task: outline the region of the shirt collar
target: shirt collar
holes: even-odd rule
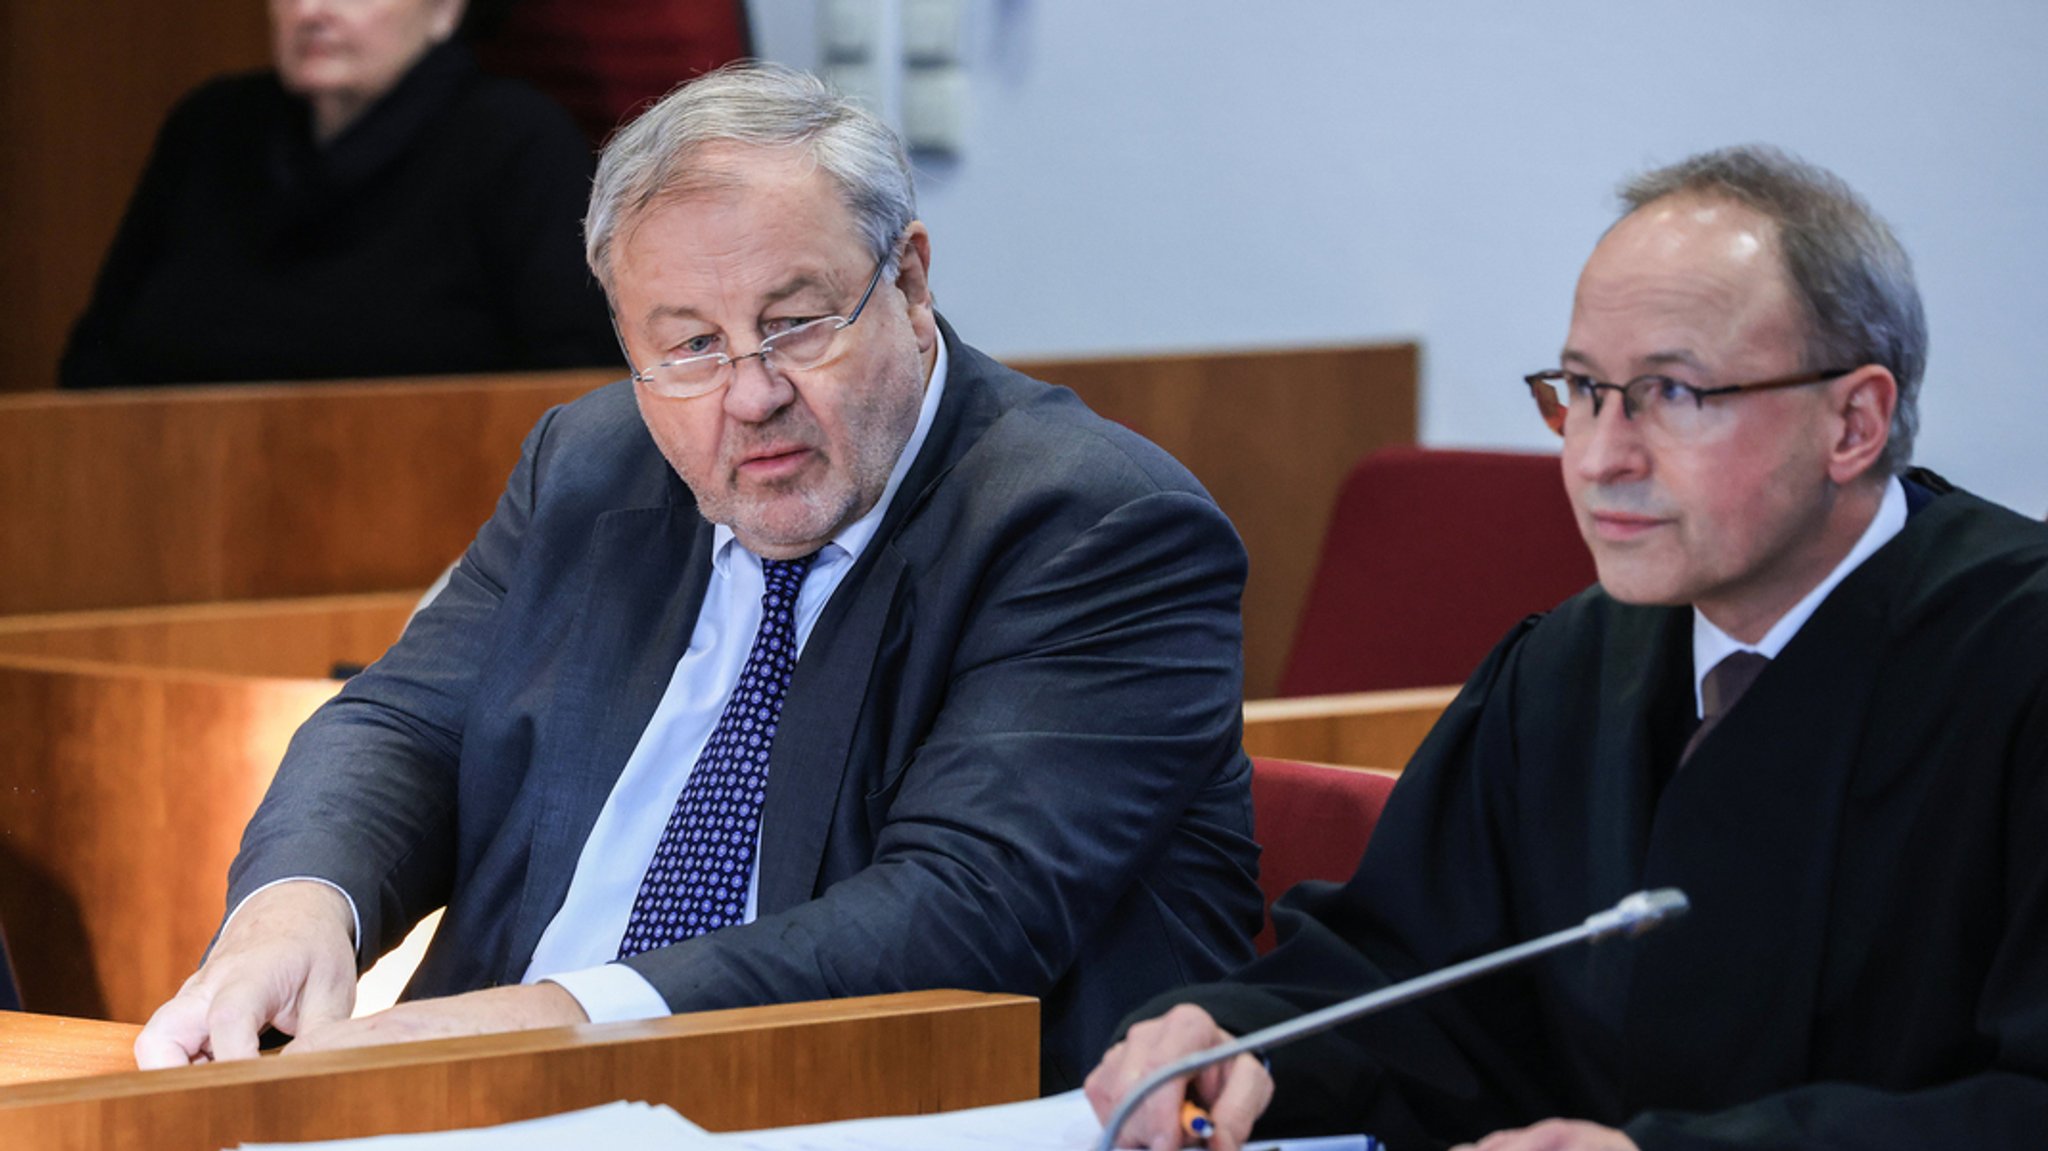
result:
[[[937,342],[934,365],[914,429],[895,462],[883,492],[869,511],[840,530],[821,550],[820,560],[844,557],[850,561],[858,558],[877,532],[889,506],[928,436],[941,400],[949,370],[949,357],[945,341],[941,337]],[[716,573],[721,577],[729,574],[730,554],[738,545],[729,525],[717,524],[714,528],[713,562]]]
[[[1754,651],[1774,660],[1837,585],[1867,559],[1904,528],[1907,518],[1907,502],[1903,486],[1896,476],[1889,480],[1879,509],[1853,547],[1837,566],[1793,607],[1754,645],[1742,643],[1709,621],[1695,606],[1693,610],[1693,653],[1696,714],[1704,714],[1701,686],[1706,674],[1724,658],[1738,650]]]

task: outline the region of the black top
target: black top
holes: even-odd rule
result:
[[[193,382],[366,377],[619,364],[601,296],[582,260],[579,232],[593,163],[586,144],[564,112],[524,84],[484,75],[466,48],[445,43],[429,51],[395,87],[324,148],[312,140],[310,108],[268,72],[218,79],[193,92],[170,114],[63,359],[59,382],[73,388]]]

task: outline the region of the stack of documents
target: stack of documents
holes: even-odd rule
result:
[[[656,1150],[668,1148],[691,1149],[707,1146],[708,1133],[670,1108],[635,1102],[619,1102],[536,1119],[489,1127],[314,1142],[240,1144],[241,1151],[479,1151],[554,1151],[592,1137],[619,1140],[618,1146]]]
[[[917,1116],[867,1119],[739,1133],[709,1134],[667,1107],[621,1102],[540,1119],[485,1128],[313,1143],[243,1144],[241,1151],[547,1151],[567,1146],[604,1144],[653,1151],[984,1151],[1090,1151],[1101,1137],[1101,1127],[1081,1091],[1011,1104]],[[1247,1151],[1382,1151],[1380,1145],[1367,1137],[1351,1137],[1254,1143]]]

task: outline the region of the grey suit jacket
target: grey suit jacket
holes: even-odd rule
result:
[[[1185,469],[1144,439],[1093,414],[1070,393],[1020,376],[966,347],[942,324],[952,366],[936,421],[873,540],[825,607],[795,670],[772,756],[762,838],[757,920],[630,959],[677,1012],[932,987],[1002,990],[1042,996],[1046,1089],[1078,1082],[1124,1012],[1165,989],[1218,975],[1248,958],[1259,909],[1246,760],[1240,748],[1242,547],[1226,519]],[[586,837],[687,645],[709,576],[712,529],[651,442],[624,382],[550,412],[530,435],[506,492],[441,594],[383,659],[353,680],[297,734],[231,871],[230,907],[261,883],[298,873],[332,878],[358,902],[366,963],[444,902],[449,910],[409,994],[434,995],[517,981],[564,896]]]

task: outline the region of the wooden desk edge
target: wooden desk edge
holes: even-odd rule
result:
[[[1428,688],[1247,701],[1243,708],[1243,747],[1252,756],[1383,770],[1398,775],[1460,689],[1456,687]]]
[[[590,1024],[434,1040],[153,1071],[130,1070],[0,1086],[0,1113],[57,1100],[97,1100],[360,1071],[437,1067],[487,1057],[513,1056],[566,1048],[633,1045],[696,1036],[805,1027],[813,1024],[974,1011],[1031,1011],[1036,1032],[1037,1000],[1029,996],[948,990],[931,990],[682,1014],[650,1020]],[[139,1026],[79,1020],[93,1029],[92,1041],[104,1044],[107,1029],[125,1029],[131,1041]]]
[[[1432,709],[1440,713],[1454,699],[1461,688],[1457,685],[1436,687],[1252,700],[1242,705],[1246,723],[1265,723],[1307,719],[1360,716]]]

